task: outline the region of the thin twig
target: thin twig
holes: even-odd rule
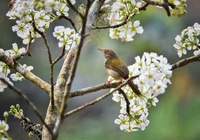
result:
[[[146,10],[147,6],[151,5],[155,5],[163,7],[166,11],[168,16],[172,15],[171,14],[170,11],[169,6],[173,8],[174,9],[175,7],[176,6],[168,2],[168,0],[166,0],[162,3],[148,0],[143,0],[146,2],[143,6],[139,8],[139,11],[144,10]],[[100,26],[92,26],[91,30],[92,29],[104,29],[113,28],[117,28],[124,25],[128,22],[129,17],[127,16],[122,23],[120,23],[116,25]]]
[[[81,106],[66,113],[65,113],[64,117],[67,117],[73,114],[74,113],[75,113],[85,108],[98,102],[109,96],[109,95],[118,90],[122,87],[126,85],[129,81],[130,80],[134,79],[132,78],[134,77],[130,77],[127,79],[121,84],[113,90],[99,97],[92,101],[85,104]]]
[[[23,98],[21,99],[24,99],[27,104],[31,107],[40,120],[45,126],[48,130],[52,137],[53,137],[53,134],[51,130],[48,125],[47,125],[43,119],[41,114],[39,112],[35,105],[31,101],[24,93],[14,86],[13,86],[3,78],[0,78],[1,81],[6,84],[9,88],[15,92],[21,97]]]
[[[62,18],[68,20],[76,32],[78,32],[78,31],[73,20],[70,18],[64,15],[63,15],[59,16],[59,20],[60,19]]]
[[[124,91],[120,88],[119,91],[120,94],[122,94],[125,100],[126,104],[126,110],[128,115],[131,116],[130,111],[130,105],[129,107],[130,103],[129,100],[127,96]]]
[[[65,119],[67,117],[68,117],[73,114],[91,105],[93,105],[98,102],[109,96],[109,95],[113,93],[114,92],[109,92],[99,97],[92,101],[85,104],[70,111],[64,114]]]
[[[54,71],[52,63],[52,56],[50,51],[50,47],[49,47],[47,39],[44,33],[45,32],[43,32],[38,29],[37,28],[35,24],[34,17],[32,23],[32,24],[35,31],[41,35],[44,41],[45,46],[47,50],[49,62],[50,64],[50,77],[51,89],[50,96],[51,108],[54,109],[54,87],[53,72],[54,74],[53,70]]]
[[[70,0],[67,0],[67,4],[68,3],[70,8],[81,17],[82,20],[84,17],[74,6],[71,2]]]
[[[198,56],[194,56],[186,58],[177,62],[173,64],[172,63],[172,68],[171,69],[173,70],[177,68],[182,67],[192,62],[195,62],[200,61],[200,55],[196,55]]]
[[[62,50],[62,51],[61,55],[56,58],[52,63],[51,65],[53,66],[64,56],[65,52],[65,45]]]
[[[167,13],[168,16],[171,16],[170,9],[169,8],[170,6],[173,10],[175,7],[175,5],[171,3],[168,2],[168,0],[164,0],[164,2],[160,3],[162,2],[158,2],[149,0],[143,0],[146,2],[145,5],[138,9],[141,10],[146,10],[147,6],[152,5],[160,6],[164,8]]]
[[[30,48],[31,44],[33,39],[31,35],[31,31],[29,34],[30,35],[30,39],[28,45],[27,43],[26,51],[29,57],[30,55],[31,57]]]

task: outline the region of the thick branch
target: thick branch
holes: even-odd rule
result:
[[[92,101],[81,106],[66,113],[65,114],[64,116],[67,117],[73,114],[74,113],[75,113],[85,108],[98,102],[109,96],[111,94],[118,90],[122,87],[126,85],[129,81],[133,79],[135,77],[131,77],[126,80],[121,84],[113,90],[103,95]]]
[[[73,92],[71,92],[70,97],[71,98],[79,96],[82,96],[89,93],[96,92],[103,89],[115,88],[121,84],[121,82],[116,82],[118,83],[105,83],[101,84],[91,87],[84,88]]]
[[[0,61],[1,61],[7,64],[9,67],[10,68],[14,69],[22,75],[27,79],[39,87],[44,91],[49,94],[50,92],[50,86],[49,84],[38,77],[31,72],[27,70],[25,70],[19,62],[15,61],[11,58],[6,55],[2,52],[0,52]]]
[[[67,99],[69,98],[69,94],[76,70],[78,62],[79,57],[80,55],[81,49],[84,43],[85,37],[89,32],[93,23],[94,19],[96,15],[99,11],[104,2],[104,0],[97,0],[93,2],[90,8],[89,9],[90,4],[88,0],[87,3],[85,17],[82,18],[82,25],[80,33],[81,38],[80,39],[79,45],[75,48],[71,48],[70,51],[67,56],[64,63],[57,80],[55,87],[56,92],[55,95],[55,99],[57,104],[57,108],[58,106],[60,110],[60,114],[55,124],[54,131],[53,131],[55,135],[57,135],[61,125],[64,118],[63,117],[64,112],[67,106]],[[66,84],[66,89],[65,87]],[[62,92],[57,92],[60,91]]]
[[[57,118],[56,124],[53,131],[54,135],[56,135],[57,136],[62,123],[64,119],[64,114],[65,110],[67,107],[67,101],[69,97],[69,93],[71,89],[71,87],[75,74],[77,67],[80,54],[82,46],[83,46],[84,41],[85,37],[86,25],[88,13],[89,8],[89,4],[88,4],[86,9],[86,13],[84,18],[83,19],[82,27],[81,29],[80,40],[76,50],[75,56],[73,62],[68,79],[67,80],[66,87],[65,85],[65,90],[63,96],[61,105],[59,109],[59,113],[58,120]]]

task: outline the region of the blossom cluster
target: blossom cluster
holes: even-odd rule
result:
[[[176,16],[181,16],[187,13],[185,9],[187,7],[186,2],[186,0],[168,0],[168,2],[173,4],[176,6],[172,9],[171,7],[170,11],[171,9],[170,13],[171,11],[171,15]]]
[[[187,4],[186,6],[186,0],[168,0],[167,2],[168,2],[173,5],[174,5],[173,9],[171,5],[169,7],[170,12],[172,16],[181,16],[185,14],[186,12],[185,7],[186,9]],[[152,1],[160,3],[165,3],[166,1],[164,0],[150,0]],[[164,7],[158,6],[159,8],[163,8]],[[169,5],[168,3],[167,5]]]
[[[137,21],[131,21],[130,18],[135,15],[139,13],[139,7],[140,7],[142,3],[141,2],[137,2],[134,0],[115,0],[117,1],[113,3],[111,7],[111,13],[108,18],[110,26],[111,25],[117,25],[126,21],[127,20],[128,22],[124,25],[117,28],[110,28],[110,37],[113,39],[120,39],[123,41],[132,41],[134,35],[135,37],[136,33],[142,34],[143,33],[143,29],[142,26],[138,26],[140,25],[140,23],[137,19]]]
[[[41,37],[41,35],[37,32],[43,32],[47,29],[49,28],[51,22],[53,22],[58,16],[63,15],[68,16],[69,7],[67,2],[65,2],[58,0],[50,0],[40,1],[40,2],[36,0],[15,0],[10,7],[10,9],[6,15],[11,19],[12,19],[16,20],[16,24],[12,28],[13,31],[16,32],[19,37],[23,39],[23,44],[27,44],[29,43],[31,39],[33,39]],[[75,0],[71,0],[71,4],[75,4]],[[52,13],[55,11],[56,14]]]
[[[8,112],[4,112],[4,116],[5,120],[0,120],[0,139],[3,140],[10,140],[11,139],[8,134],[7,132],[9,128],[9,125],[7,123],[7,119],[9,115]]]
[[[54,29],[53,36],[57,38],[59,41],[58,46],[61,47],[66,47],[64,48],[68,51],[71,47],[76,47],[78,44],[80,39],[80,35],[77,33],[76,33],[74,29],[66,28],[63,26],[56,26]]]
[[[18,72],[10,74],[11,72],[9,67],[4,62],[0,61],[0,77],[3,78],[12,85],[14,84],[10,81],[12,80],[13,81],[21,81],[25,78]],[[25,48],[21,47],[23,48],[18,48],[18,45],[15,43],[12,44],[13,48],[12,49],[4,51],[3,49],[0,49],[0,52],[2,52],[9,57],[13,57],[17,55],[19,55],[25,52]],[[6,87],[7,89],[7,85],[6,85],[2,82],[0,81],[0,92],[3,92]],[[21,67],[24,69],[29,71],[33,70],[33,66],[28,66],[25,64]]]
[[[0,133],[3,134],[7,134],[6,131],[8,131],[9,127],[7,123],[3,120],[1,121],[0,119]],[[1,140],[8,140],[7,137],[6,139],[4,135],[0,135]]]
[[[172,75],[171,65],[168,62],[166,58],[161,55],[159,56],[155,53],[144,53],[142,57],[137,56],[135,59],[136,63],[128,67],[130,73],[129,76],[139,75],[138,76],[138,77],[133,80],[134,84],[136,84],[141,92],[143,96],[137,96],[128,85],[127,85],[121,88],[125,92],[128,99],[130,103],[129,107],[130,109],[130,115],[127,112],[127,103],[121,93],[115,92],[112,99],[116,102],[120,102],[120,114],[116,120],[115,121],[116,124],[120,125],[120,129],[125,131],[128,132],[138,131],[138,129],[144,130],[149,123],[149,121],[147,118],[149,113],[148,110],[152,105],[155,106],[158,101],[157,96],[164,93],[166,88],[167,88],[167,84],[170,84],[170,78]],[[112,82],[116,82],[111,76],[107,79]],[[130,117],[131,114],[132,117]]]
[[[200,24],[196,23],[192,26],[190,26],[183,30],[179,36],[178,34],[175,38],[176,42],[176,44],[174,44],[175,49],[176,48],[178,56],[180,57],[185,54],[187,54],[187,50],[188,51],[194,50],[193,54],[196,55],[200,55],[200,44],[199,40],[200,30]]]

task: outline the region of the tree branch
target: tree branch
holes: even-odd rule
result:
[[[121,82],[116,82],[118,83],[114,83],[108,84],[109,83],[104,83],[94,86],[81,89],[80,89],[76,91],[71,92],[69,97],[72,98],[79,96],[81,96],[85,95],[89,93],[96,92],[103,89],[115,88],[121,84]],[[172,65],[172,70],[175,70],[177,68],[182,67],[192,62],[195,62],[200,61],[200,55],[196,56],[194,56],[187,58],[186,58],[177,62],[173,64]],[[136,76],[132,76],[132,78],[136,78]]]
[[[69,97],[69,93],[71,89],[71,87],[75,74],[77,67],[78,62],[81,50],[82,47],[84,42],[85,37],[86,25],[89,8],[89,5],[87,5],[86,9],[86,13],[84,18],[83,19],[83,20],[80,37],[80,41],[77,48],[73,62],[68,79],[66,84],[65,89],[62,100],[61,106],[59,110],[59,115],[57,120],[53,131],[54,135],[58,136],[58,132],[64,119],[64,114],[65,110],[67,107],[67,101]]]
[[[91,87],[84,88],[73,92],[71,92],[69,97],[71,98],[79,96],[82,96],[89,93],[96,92],[103,89],[114,88],[115,88],[121,84],[121,82],[116,82],[118,83],[105,83],[101,84]]]
[[[72,19],[64,15],[63,15],[59,16],[59,20],[60,19],[62,18],[68,20],[76,32],[78,32],[77,28],[76,28],[75,24]]]
[[[8,65],[8,67],[14,69],[27,79],[39,87],[44,91],[49,94],[50,92],[50,86],[49,84],[38,77],[31,72],[23,68],[21,64],[19,62],[15,61],[10,57],[9,57],[2,52],[0,52],[0,61],[1,61]]]
[[[93,2],[90,8],[89,9],[90,4],[88,0],[86,6],[86,14],[83,16],[85,16],[82,20],[82,25],[80,33],[81,36],[80,41],[78,47],[74,48],[71,48],[65,60],[62,68],[58,77],[55,87],[56,95],[55,95],[57,106],[60,110],[60,115],[59,115],[54,128],[53,132],[56,136],[57,135],[61,125],[64,118],[64,116],[63,118],[64,112],[67,106],[67,104],[66,102],[69,97],[69,92],[71,88],[71,84],[72,84],[77,65],[78,61],[82,46],[83,46],[86,35],[88,34],[91,28],[91,26],[94,20],[96,15],[103,4],[105,0],[97,0]],[[50,120],[49,120],[49,121],[53,122]]]
[[[175,7],[175,5],[171,3],[168,2],[168,0],[164,0],[164,2],[163,3],[150,0],[142,0],[146,2],[145,5],[138,9],[141,10],[146,10],[147,6],[152,5],[160,6],[164,8],[167,13],[168,16],[171,16],[171,13],[169,8],[170,6],[173,10]]]
[[[65,52],[65,45],[62,50],[62,51],[61,55],[56,58],[52,63],[52,65],[51,63],[52,67],[64,56]]]
[[[134,77],[130,77],[123,82],[123,83],[118,86],[113,90],[99,97],[92,101],[81,106],[66,113],[65,113],[64,117],[67,117],[85,108],[98,102],[109,96],[109,95],[118,90],[122,87],[126,85],[129,81],[133,79],[135,76]]]
[[[130,106],[129,108],[130,103],[128,98],[125,92],[120,88],[119,91],[120,94],[122,94],[125,100],[126,104],[126,110],[128,115],[131,116],[130,111]]]
[[[143,6],[139,8],[139,11],[143,10],[147,10],[145,9],[150,5],[154,5],[163,7],[166,11],[168,16],[171,16],[170,10],[169,8],[170,6],[173,10],[175,7],[175,5],[168,2],[168,0],[164,0],[164,1],[163,3],[159,2],[157,2],[149,0],[143,0],[146,2]],[[129,17],[127,16],[124,20],[124,21],[116,25],[100,26],[92,26],[91,30],[92,29],[104,29],[113,28],[117,28],[126,24],[129,20],[128,21]]]
[[[67,0],[67,4],[68,3],[70,8],[77,14],[81,17],[82,20],[84,17],[74,6],[71,2],[70,0]]]
[[[37,28],[35,24],[35,21],[33,17],[32,19],[32,25],[35,31],[41,35],[44,41],[45,46],[48,54],[48,57],[50,65],[50,78],[51,88],[50,97],[50,101],[52,109],[54,108],[54,86],[53,73],[53,69],[54,71],[53,66],[55,65],[52,65],[52,57],[50,49],[48,43],[47,39],[44,33],[45,32],[43,32],[38,29]]]
[[[71,92],[70,98],[72,98],[77,96],[81,96],[92,92],[95,92],[99,90],[108,88],[112,88],[117,87],[111,92],[109,92],[104,95],[101,96],[96,99],[81,106],[70,111],[64,114],[66,115],[63,116],[67,117],[85,108],[98,102],[102,100],[108,96],[115,91],[119,90],[123,95],[126,101],[127,105],[127,113],[130,115],[129,105],[130,103],[127,99],[126,97],[120,89],[122,87],[127,84],[128,81],[132,79],[138,77],[136,76],[132,76],[124,82],[125,83],[120,84],[121,82],[109,84],[105,83],[95,86],[82,89],[77,91]],[[182,67],[192,62],[195,62],[200,61],[200,55],[196,56],[193,56],[179,61],[173,64],[172,65],[172,70],[175,70],[177,68]]]
[[[177,62],[173,64],[172,65],[172,70],[176,69],[177,68],[182,67],[192,62],[195,62],[200,61],[200,55],[196,55],[198,56],[194,56],[187,58],[186,58]]]

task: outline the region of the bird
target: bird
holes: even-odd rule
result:
[[[116,54],[113,50],[108,49],[104,49],[98,48],[98,50],[102,52],[105,58],[105,69],[108,74],[109,75],[116,80],[125,80],[129,78],[129,71],[127,66]],[[129,82],[128,80],[128,84],[136,95],[139,96],[141,96],[142,95],[139,89],[138,90],[138,86],[133,83],[134,82],[130,80]]]

